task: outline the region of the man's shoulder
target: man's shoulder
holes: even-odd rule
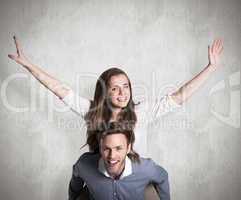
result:
[[[88,152],[83,154],[82,154],[77,161],[73,166],[73,172],[75,175],[83,178],[90,175],[91,174],[95,174],[98,168],[99,154]]]
[[[134,166],[135,171],[149,171],[147,170],[151,171],[157,168],[159,168],[157,169],[161,171],[159,172],[166,174],[167,172],[164,168],[155,162],[150,158],[146,158],[140,157],[140,162],[138,163],[133,163],[133,168]]]
[[[151,158],[148,158],[140,157],[140,165],[151,165],[155,163]]]

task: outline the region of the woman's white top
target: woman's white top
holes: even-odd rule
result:
[[[135,110],[137,117],[137,122],[135,128],[135,139],[134,150],[138,153],[143,157],[145,157],[147,153],[147,128],[148,122],[150,122],[165,114],[174,110],[176,108],[181,106],[175,102],[170,95],[166,95],[159,99],[158,99],[153,103],[151,105],[146,102],[141,102],[137,105],[135,106]],[[78,95],[71,90],[68,95],[64,98],[62,100],[70,109],[78,115],[83,118],[88,111],[90,107],[90,100],[89,100]]]

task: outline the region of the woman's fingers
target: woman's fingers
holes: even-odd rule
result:
[[[223,46],[221,46],[217,53],[220,54],[221,54],[223,50]]]
[[[221,39],[218,47],[217,50],[218,55],[219,53],[220,55],[223,49],[223,41]]]
[[[214,40],[214,42],[212,44],[211,49],[211,53],[214,53],[216,44],[216,40]]]
[[[19,61],[19,56],[11,54],[9,54],[8,57],[16,61]]]
[[[208,46],[208,52],[209,60],[212,55],[212,51],[210,46]]]
[[[217,39],[213,42],[212,47],[212,53],[216,55],[216,54],[220,54],[221,53],[223,48],[223,44],[221,39]]]
[[[217,43],[215,47],[215,54],[219,54],[218,55],[222,52],[223,46],[222,41],[220,38],[217,42]]]
[[[213,53],[215,53],[218,45],[218,41],[219,40],[215,39],[213,45]]]
[[[12,37],[14,38],[15,46],[16,46],[17,54],[20,56],[22,52],[21,49],[21,47],[16,37],[17,36]]]
[[[218,39],[215,47],[215,52],[217,52],[220,47],[221,43],[221,41],[222,40]]]
[[[15,60],[16,58],[16,56],[11,54],[8,54],[8,57]]]
[[[14,38],[14,41],[16,46],[17,54],[8,54],[8,57],[21,65],[25,67],[31,64],[27,58],[26,58],[21,49],[21,47],[16,37],[17,36],[12,37]]]

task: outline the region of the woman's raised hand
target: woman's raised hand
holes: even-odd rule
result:
[[[18,41],[16,37],[17,36],[13,36],[14,42],[16,47],[17,53],[18,54],[13,55],[15,54],[8,54],[9,59],[10,58],[21,65],[25,67],[30,67],[28,66],[32,65],[30,61],[27,59],[22,50],[21,46]]]
[[[211,47],[209,45],[208,49],[208,53],[209,65],[214,66],[212,67],[216,68],[219,62],[221,53],[222,53],[223,49],[223,41],[220,39],[215,39]]]
[[[34,65],[28,60],[24,54],[18,41],[16,37],[15,35],[13,38],[16,46],[17,54],[10,54],[7,56],[24,67],[42,84],[51,91],[57,96],[62,99],[63,98],[69,93],[69,91],[71,90],[64,86],[63,85],[60,81],[53,77],[36,65]]]

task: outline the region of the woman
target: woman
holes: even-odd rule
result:
[[[131,84],[129,79],[126,73],[120,69],[116,68],[111,68],[101,74],[97,82],[93,101],[77,96],[73,91],[65,86],[59,81],[44,71],[39,67],[31,63],[24,54],[15,36],[14,39],[17,51],[17,55],[9,54],[8,56],[28,70],[36,79],[57,96],[67,105],[86,120],[87,125],[87,143],[92,151],[98,151],[97,141],[95,132],[96,126],[101,123],[106,122],[107,125],[109,121],[123,121],[135,127],[136,140],[134,148],[143,156],[145,156],[147,149],[147,132],[146,119],[153,119],[178,107],[190,97],[218,67],[218,62],[223,49],[222,40],[218,39],[213,42],[212,46],[208,48],[208,53],[209,63],[202,71],[172,94],[169,94],[156,101],[155,104],[147,109],[143,102],[136,104],[133,102]]]

